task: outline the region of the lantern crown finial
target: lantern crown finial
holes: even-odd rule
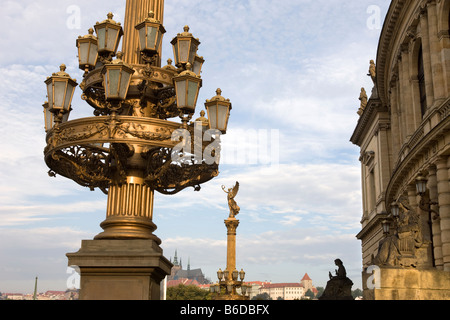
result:
[[[225,99],[222,95],[222,91],[219,87],[216,91],[216,96],[208,100],[207,98],[206,102],[222,101],[225,102],[230,102],[230,99]]]
[[[188,75],[199,79],[202,77],[198,75],[192,71],[192,65],[188,62],[185,67],[186,67],[186,70],[185,70],[179,75],[182,76]]]
[[[114,16],[115,15],[111,12],[110,11],[107,15],[107,19],[100,23],[108,23],[115,24],[119,26],[121,26],[121,23],[119,22],[117,22],[113,20]],[[97,24],[100,24],[98,21]]]
[[[122,62],[122,59],[124,55],[123,52],[119,51],[119,53],[118,51],[116,55],[117,59],[117,62]]]
[[[147,16],[144,21],[145,22],[149,22],[156,23],[160,24],[161,22],[161,21],[155,18],[155,14],[154,11],[149,11]]]
[[[61,64],[59,68],[60,68],[60,71],[52,74],[52,76],[62,77],[69,78],[70,78],[70,76],[66,71],[67,68],[65,64]],[[75,83],[76,81],[76,79],[70,79],[73,80]]]

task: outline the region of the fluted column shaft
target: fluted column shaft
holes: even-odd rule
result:
[[[437,269],[443,270],[442,246],[440,224],[440,219],[432,215],[432,232],[434,251],[434,263]],[[436,168],[435,166],[431,166],[428,170],[429,174],[428,175],[428,185],[430,197],[431,202],[435,202],[438,198],[437,183]],[[439,210],[437,205],[432,205],[431,208],[432,210],[437,211]]]
[[[445,99],[445,82],[443,76],[443,67],[441,57],[441,48],[438,35],[438,19],[436,1],[431,1],[427,4],[428,22],[428,28],[430,45],[431,59],[431,64],[433,75],[434,98],[438,100],[439,99]]]
[[[229,274],[229,279],[232,279],[231,274],[235,269],[236,271],[236,240],[237,228],[239,224],[239,220],[238,220],[234,218],[230,218],[224,221],[227,228],[227,270]]]
[[[449,169],[448,162],[450,159],[449,157],[443,157],[437,161],[437,185],[438,193],[439,211],[440,217],[441,237],[442,245],[443,265],[445,271],[450,271],[450,190],[449,175],[448,173]]]
[[[101,225],[104,230],[104,232],[95,237],[97,240],[102,239],[154,239],[159,245],[161,242],[153,233],[157,228],[153,222],[154,190],[147,186],[141,177],[129,176],[125,184],[113,183],[109,188],[106,219]]]

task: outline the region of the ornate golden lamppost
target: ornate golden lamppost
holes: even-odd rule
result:
[[[219,94],[205,104],[206,111],[214,118],[203,123],[201,133],[208,133],[208,141],[195,139],[195,122],[190,122],[194,114],[202,82],[200,71],[204,60],[196,54],[201,42],[192,35],[187,27],[171,41],[174,51],[175,67],[169,59],[167,66],[161,67],[161,45],[165,31],[162,23],[164,0],[127,0],[124,28],[109,12],[106,20],[96,23],[87,36],[80,36],[77,40],[79,67],[85,72],[80,86],[83,100],[94,109],[94,117],[69,120],[72,99],[77,83],[65,71],[65,66],[46,80],[48,99],[44,106],[47,145],[44,152],[50,176],[60,175],[92,190],[98,188],[108,195],[106,220],[100,224],[104,231],[91,241],[83,241],[80,252],[68,254],[69,264],[78,266],[81,271],[81,299],[139,298],[159,299],[159,283],[170,271],[172,265],[162,254],[160,239],[154,235],[153,210],[155,191],[167,195],[175,194],[189,187],[200,190],[200,185],[218,176],[220,146],[215,144],[226,131],[231,103]],[[122,35],[124,39],[122,52],[117,51]],[[182,123],[169,120],[179,117]],[[191,148],[179,148],[180,144]]]
[[[239,191],[239,182],[237,182],[235,186],[227,190],[223,185],[222,189],[227,193],[228,202],[230,210],[229,218],[225,222],[227,229],[227,266],[224,272],[220,268],[217,274],[219,282],[216,284],[211,286],[211,291],[213,294],[215,300],[248,300],[251,293],[251,286],[244,284],[245,274],[243,269],[239,272],[236,268],[236,241],[237,227],[239,226],[239,222],[236,218],[240,211],[239,207],[234,199]]]

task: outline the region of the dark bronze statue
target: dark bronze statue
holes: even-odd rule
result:
[[[336,259],[335,263],[338,268],[335,272],[336,276],[333,276],[330,271],[329,274],[330,279],[328,282],[323,294],[318,300],[353,300],[351,292],[352,287],[353,283],[347,276],[346,270],[343,263],[340,259]]]

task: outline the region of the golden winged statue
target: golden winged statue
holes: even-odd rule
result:
[[[228,199],[228,203],[230,210],[230,218],[234,218],[238,215],[240,211],[240,207],[239,207],[234,199],[236,196],[239,190],[239,182],[236,182],[236,185],[232,188],[228,188],[228,192],[225,186],[222,186],[223,191],[228,194],[227,199]]]

